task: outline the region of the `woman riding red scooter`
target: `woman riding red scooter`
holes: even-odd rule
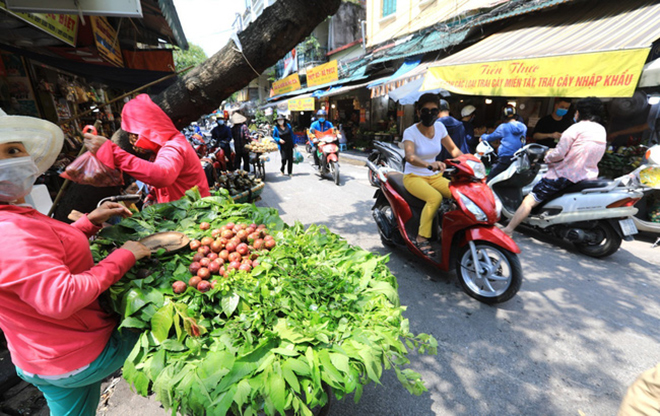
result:
[[[413,195],[403,174],[384,167],[378,167],[368,162],[369,167],[379,174],[380,189],[375,193],[376,202],[373,208],[373,215],[379,229],[382,242],[387,246],[401,245],[442,271],[447,271],[455,267],[462,287],[467,294],[480,301],[490,304],[507,301],[516,294],[522,282],[522,271],[517,255],[520,251],[514,241],[495,226],[501,209],[485,180],[486,176],[484,165],[472,155],[463,155],[444,161],[447,167],[434,161],[435,152],[416,148],[417,158],[407,158],[408,162],[416,162],[415,166],[431,171],[444,170],[443,175],[434,175],[426,182],[433,192],[442,193],[447,198],[430,198],[432,204]],[[432,126],[437,116],[437,100],[425,98],[420,111],[424,124]],[[436,258],[432,248],[434,243],[440,243],[440,257]],[[417,240],[420,230],[426,243],[421,245]],[[431,224],[420,225],[423,220],[429,220]],[[416,192],[421,198],[425,193]],[[437,208],[443,200],[439,213]],[[442,186],[432,186],[437,182]],[[428,212],[430,204],[433,212]]]

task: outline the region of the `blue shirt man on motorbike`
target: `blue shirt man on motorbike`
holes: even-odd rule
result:
[[[321,133],[333,129],[334,127],[332,123],[326,120],[327,116],[326,110],[321,109],[316,112],[317,120],[312,123],[309,130],[312,136],[317,131]],[[310,143],[315,164],[320,166],[320,162],[316,150],[316,146],[310,139]]]

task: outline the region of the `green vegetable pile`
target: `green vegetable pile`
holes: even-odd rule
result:
[[[312,414],[312,410],[328,404],[327,386],[337,398],[353,393],[355,401],[359,400],[364,386],[371,381],[378,383],[384,369],[393,368],[405,388],[417,396],[426,390],[418,373],[404,368],[409,350],[436,354],[437,342],[431,335],[411,335],[398,298],[396,281],[386,265],[387,259],[353,246],[326,228],[313,225],[306,229],[300,224],[285,226],[275,210],[234,203],[226,195],[201,199],[197,191],[189,191],[182,200],[148,207],[140,213],[102,231],[92,247],[97,261],[126,240],[134,240],[159,231],[180,231],[197,240],[206,234],[197,224],[208,221],[213,229],[230,222],[265,223],[278,245],[260,259],[261,263],[250,272],[234,271],[208,292],[202,293],[190,287],[182,294],[175,295],[171,286],[175,280],[188,280],[192,252],[185,248],[182,253],[159,253],[141,262],[109,290],[109,304],[122,318],[121,327],[141,330],[141,338],[126,361],[123,372],[125,378],[141,396],[153,392],[166,409],[183,414],[203,415]]]

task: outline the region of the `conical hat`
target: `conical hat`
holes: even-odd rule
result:
[[[242,115],[241,114],[236,112],[237,113],[233,113],[231,117],[231,122],[234,124],[238,124],[245,123],[247,120],[247,118]]]

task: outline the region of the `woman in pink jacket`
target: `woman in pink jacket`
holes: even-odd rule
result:
[[[51,166],[62,147],[63,134],[55,124],[35,118],[20,116],[6,116],[0,109],[0,248],[0,327],[5,335],[12,360],[20,377],[38,387],[44,394],[52,415],[94,415],[99,401],[101,381],[121,367],[137,339],[134,334],[117,332],[117,318],[105,311],[99,306],[98,296],[120,279],[140,258],[150,255],[148,249],[138,242],[129,242],[95,265],[87,240],[100,229],[100,225],[112,215],[130,216],[130,211],[117,203],[107,203],[70,225],[55,220],[43,215],[25,203],[24,197],[29,193],[36,178]]]
[[[152,161],[147,161],[132,155],[104,137],[85,134],[85,145],[91,152],[95,153],[98,159],[109,167],[121,169],[136,179],[154,187],[158,203],[163,203],[178,200],[192,187],[197,186],[202,197],[210,196],[208,183],[199,158],[193,148],[160,107],[153,102],[147,94],[141,94],[126,104],[122,111],[121,128],[128,133],[132,144],[135,148],[153,152]]]

